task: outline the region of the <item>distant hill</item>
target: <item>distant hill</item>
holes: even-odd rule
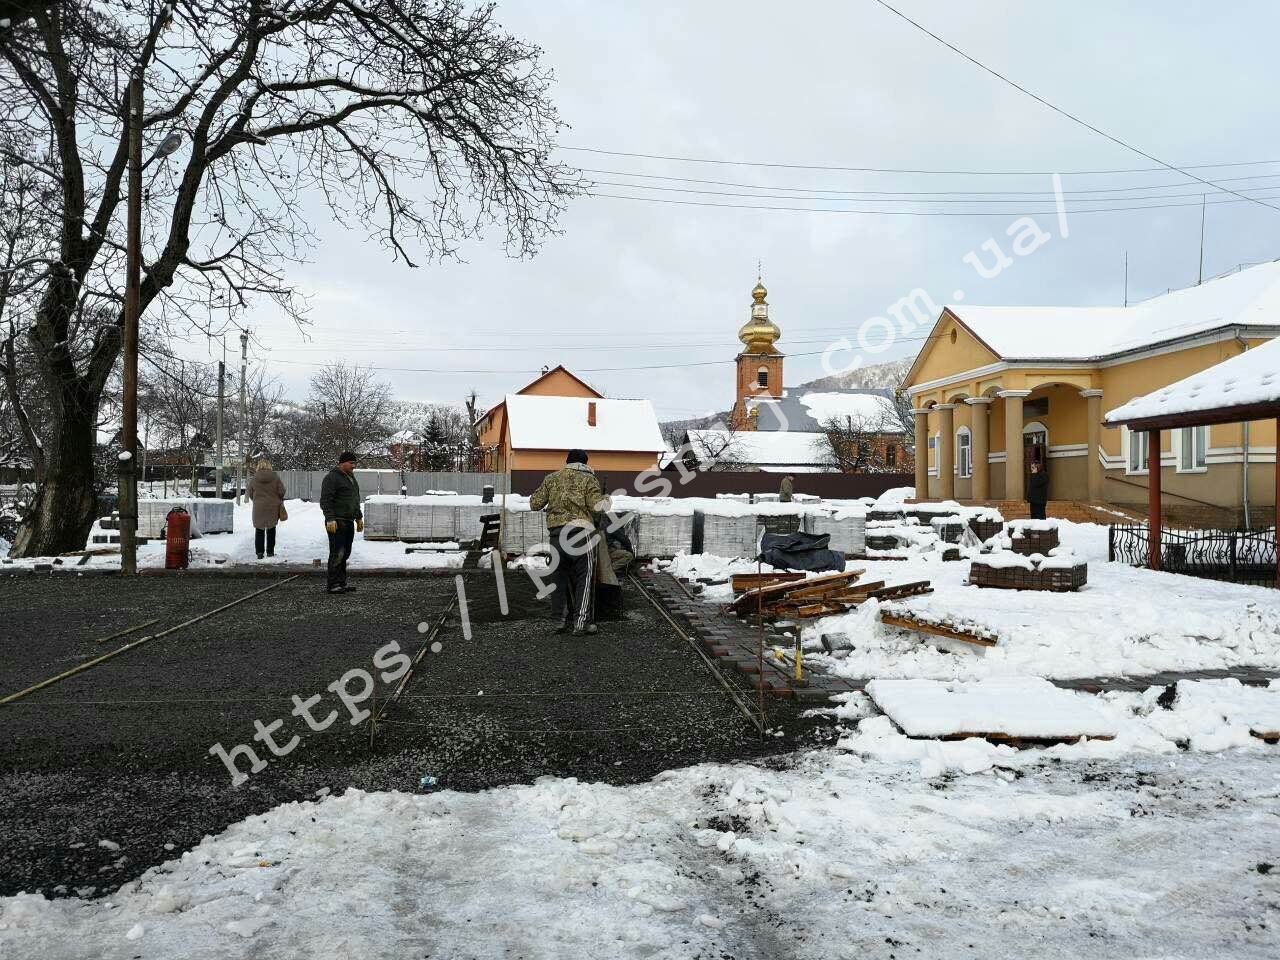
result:
[[[789,389],[793,394],[803,390],[821,391],[826,390],[862,388],[898,388],[914,361],[914,356],[874,365],[864,366],[842,375],[819,378]]]

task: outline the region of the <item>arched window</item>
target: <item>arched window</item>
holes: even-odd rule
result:
[[[757,388],[767,388],[769,385],[769,374],[767,366],[762,366],[758,368],[757,375]]]
[[[961,426],[956,432],[956,475],[961,478],[970,478],[972,474],[972,451],[970,428]]]

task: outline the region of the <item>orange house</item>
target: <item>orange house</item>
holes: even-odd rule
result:
[[[477,423],[477,438],[495,470],[555,470],[563,466],[568,449],[579,448],[587,450],[592,468],[634,473],[655,466],[666,447],[650,401],[609,399],[559,364],[488,410]]]

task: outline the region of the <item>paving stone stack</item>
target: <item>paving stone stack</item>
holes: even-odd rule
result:
[[[692,550],[694,519],[693,514],[681,515],[670,515],[637,513],[634,520],[628,528],[628,535],[640,559],[669,558],[679,553],[688,553]]]
[[[370,540],[396,540],[399,536],[398,518],[401,504],[396,501],[370,498],[362,505],[365,521],[364,538]]]
[[[1049,523],[1045,521],[1016,521],[1010,524],[1011,548],[1014,552],[1028,556],[1035,554],[1048,555],[1052,550],[1060,545],[1058,528],[1056,524],[1042,528],[1037,525]]]
[[[807,532],[818,534],[829,534],[831,538],[829,545],[831,550],[859,556],[865,554],[867,547],[867,537],[866,522],[862,516],[840,517],[824,516],[811,514],[806,519]]]
[[[753,515],[737,516],[722,516],[707,514],[703,518],[702,552],[727,557],[756,557],[759,537],[759,527],[758,518]]]
[[[193,536],[233,532],[234,516],[234,504],[231,500],[192,498],[170,498],[155,500],[139,500],[137,536],[153,539],[160,538],[167,522],[167,514],[176,507],[181,507],[191,514],[191,527]]]

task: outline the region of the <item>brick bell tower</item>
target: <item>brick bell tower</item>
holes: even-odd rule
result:
[[[757,283],[750,293],[753,301],[749,319],[740,329],[738,335],[745,347],[736,358],[736,399],[730,418],[733,426],[740,430],[756,430],[756,421],[747,403],[748,399],[760,397],[781,397],[783,393],[783,354],[773,345],[781,336],[781,330],[769,318],[766,288],[758,277]]]

